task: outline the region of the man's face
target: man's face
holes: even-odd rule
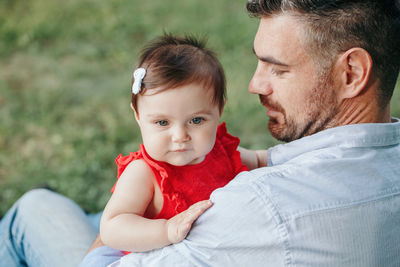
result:
[[[321,70],[305,49],[304,45],[301,41],[301,24],[289,15],[280,15],[261,19],[254,43],[254,52],[258,59],[257,68],[249,85],[249,93],[258,94],[262,105],[266,107],[269,118],[268,128],[273,136],[279,140],[287,142],[312,134],[329,127],[332,123],[338,107],[334,83],[330,70]]]

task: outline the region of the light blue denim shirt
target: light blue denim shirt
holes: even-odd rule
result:
[[[214,191],[211,197],[214,206],[198,219],[186,240],[180,243],[147,253],[134,253],[126,256],[110,266],[274,266],[358,266],[363,267],[374,266],[383,267],[400,265],[400,123],[398,119],[393,119],[393,123],[381,124],[360,124],[337,127],[285,144],[275,146],[269,150],[269,166],[240,174],[233,181],[223,188]]]

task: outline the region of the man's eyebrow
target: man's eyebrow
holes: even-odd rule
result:
[[[254,54],[255,54],[258,59],[264,62],[269,63],[276,65],[287,67],[289,67],[289,65],[278,60],[272,57],[265,56],[267,57],[258,56],[255,51],[254,46],[253,49],[252,48]]]

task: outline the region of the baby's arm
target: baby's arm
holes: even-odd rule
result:
[[[268,161],[268,157],[267,150],[252,150],[246,149],[242,147],[238,147],[238,151],[240,152],[242,163],[247,166],[249,170],[252,170],[258,168],[267,166]]]
[[[114,248],[127,251],[138,252],[146,251],[166,246],[172,243],[176,243],[182,241],[186,236],[190,229],[193,222],[211,205],[209,201],[202,201],[193,205],[187,210],[177,215],[169,220],[161,219],[154,220],[144,218],[143,215],[153,198],[154,192],[155,180],[152,172],[145,162],[137,160],[129,164],[119,179],[114,192],[106,206],[101,220],[100,229],[101,240],[107,245]]]

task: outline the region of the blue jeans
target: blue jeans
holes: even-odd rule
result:
[[[20,266],[33,266],[66,267],[77,266],[86,254],[91,244],[97,235],[101,213],[93,215],[86,215],[82,209],[71,200],[54,192],[44,189],[36,189],[28,192],[19,199],[0,221],[0,265],[9,267]]]

